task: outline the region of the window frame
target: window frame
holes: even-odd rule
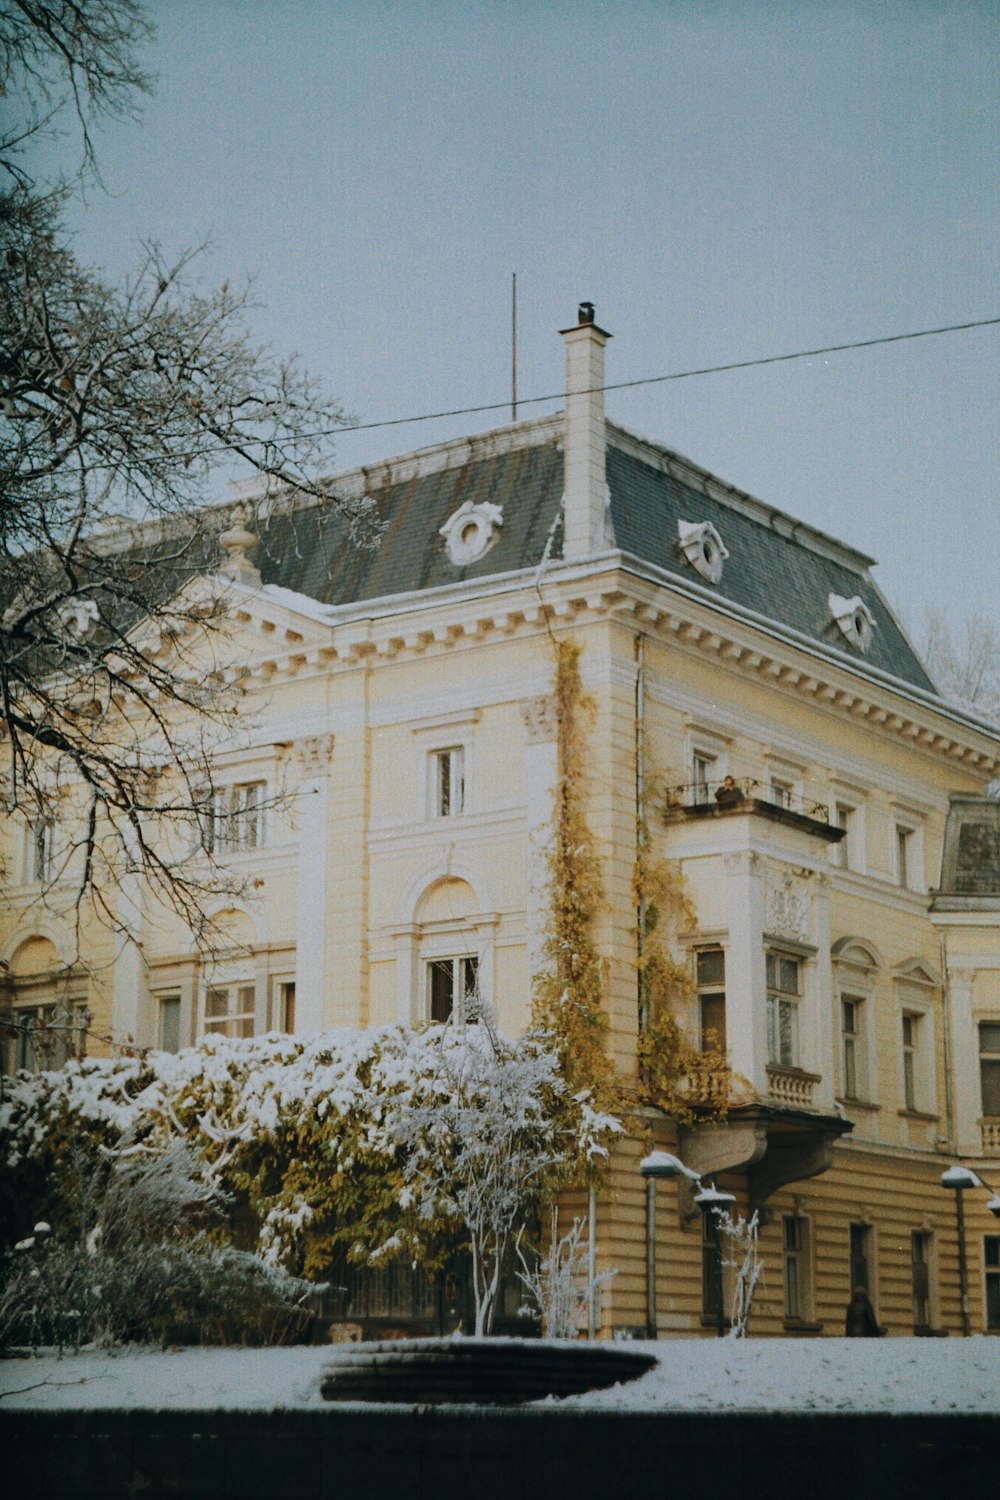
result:
[[[800,1212],[794,1211],[782,1215],[781,1230],[783,1293],[783,1316],[786,1323],[801,1325],[811,1322],[813,1315],[812,1238],[810,1218]],[[789,1225],[795,1225],[796,1244],[788,1245]]]
[[[200,1036],[220,1035],[233,1039],[248,1039],[256,1035],[256,981],[241,974],[223,976],[213,975],[211,979],[205,979],[201,985],[199,1006],[201,1023]],[[210,1016],[208,1008],[209,996],[215,994],[226,994],[225,1009]],[[244,1001],[242,1008],[235,1002],[241,999]],[[246,996],[250,997],[249,1009],[246,1004]],[[249,1031],[245,1027],[249,1020]]]
[[[212,787],[203,819],[202,842],[206,852],[215,857],[230,857],[254,853],[268,846],[270,832],[267,811],[269,800],[269,784],[265,775],[239,779],[225,779]],[[245,794],[251,790],[258,794],[250,804]],[[253,838],[246,837],[247,827],[252,828]]]
[[[848,1223],[849,1237],[848,1249],[849,1253],[849,1297],[857,1287],[862,1287],[868,1295],[877,1314],[877,1256],[874,1225],[866,1220],[853,1220]],[[857,1267],[863,1263],[864,1275],[858,1275]],[[864,1250],[860,1257],[856,1252],[856,1243]]]
[[[978,1054],[981,1116],[988,1119],[1000,1118],[1000,1020],[982,1016],[977,1022]],[[997,1033],[995,1046],[985,1047],[983,1034],[988,1027]],[[986,1069],[990,1070],[990,1082],[988,1087]],[[988,1104],[995,1105],[995,1108],[987,1108]]]
[[[480,990],[481,961],[478,954],[470,952],[460,952],[424,958],[424,1017],[428,1024],[453,1024],[463,1027],[470,1019],[466,1002]],[[435,1016],[434,975],[444,972],[445,966],[450,967],[450,1008],[447,1015]]]
[[[804,961],[801,954],[790,951],[778,945],[768,945],[765,954],[767,1044],[768,1067],[802,1070],[801,1009],[805,994],[804,975]],[[782,968],[783,963],[795,964],[797,989],[793,991],[781,988]],[[790,1042],[788,1059],[784,1057],[782,1007],[786,1008]],[[777,982],[772,983],[772,963],[776,965]]]
[[[64,999],[55,998],[50,991],[15,1000],[6,1011],[7,1026],[14,1030],[11,1036],[0,1036],[0,1074],[11,1076],[19,1071],[37,1074],[62,1068],[69,1060],[86,1056],[87,1031],[89,1016],[85,999],[76,997]],[[50,1056],[37,1056],[32,1038],[38,1030],[47,1030],[52,1021],[58,1023],[53,1030]],[[29,1028],[26,1021],[29,1015],[35,1016],[35,1024]],[[45,1026],[37,1025],[39,1016],[45,1016]],[[59,1023],[60,1014],[66,1019]]]
[[[841,988],[838,992],[838,1001],[840,1009],[840,1070],[841,1098],[852,1103],[863,1103],[870,1099],[867,1034],[868,1028],[868,996]],[[855,1028],[848,1031],[846,1009],[850,1005],[854,1012]],[[849,1076],[853,1071],[853,1089]]]
[[[433,748],[428,751],[428,818],[434,821],[464,816],[467,803],[466,747],[462,742]],[[447,799],[448,807],[443,805]]]
[[[713,944],[694,949],[694,973],[697,1007],[698,1045],[702,1054],[715,1051],[727,1054],[726,971],[726,959],[725,950],[722,946]],[[702,959],[717,956],[721,963],[721,978],[717,980],[701,978]],[[721,1001],[722,1021],[721,1027],[706,1026],[705,1005],[706,1001]],[[706,1033],[714,1028],[718,1036],[715,1044],[710,1044]]]
[[[911,1275],[911,1307],[914,1333],[928,1333],[935,1325],[934,1291],[936,1283],[936,1248],[934,1231],[925,1227],[911,1230],[910,1239],[911,1253],[910,1257]],[[921,1321],[918,1315],[921,1300],[926,1314],[925,1320]],[[924,1253],[919,1259],[916,1252],[919,1244]],[[918,1281],[923,1281],[923,1288],[918,1288]],[[918,1277],[918,1267],[923,1273]]]
[[[1000,1332],[1000,1234],[985,1234],[983,1238],[983,1295],[984,1327],[987,1332],[994,1333]]]
[[[181,1032],[183,1004],[180,991],[155,992],[157,1050],[168,1053],[175,1054],[181,1050],[183,1043]],[[176,1028],[176,1045],[168,1045],[174,1039],[170,1034]],[[170,1025],[166,1024],[168,1014],[175,1018],[175,1022]]]

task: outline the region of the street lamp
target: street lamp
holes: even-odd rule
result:
[[[735,1195],[718,1189],[714,1183],[707,1187],[703,1186],[695,1196],[694,1201],[711,1226],[714,1256],[715,1293],[718,1337],[723,1337],[725,1333],[725,1318],[723,1288],[723,1262],[720,1214],[736,1202]]]
[[[658,1180],[672,1180],[683,1177],[700,1185],[700,1176],[687,1167],[675,1156],[665,1151],[657,1149],[649,1153],[640,1163],[640,1174],[646,1181],[647,1336],[652,1339],[658,1338],[658,1328],[656,1298],[656,1184]]]
[[[982,1187],[992,1192],[988,1185],[971,1169],[960,1166],[953,1166],[941,1174],[941,1185],[955,1192],[957,1237],[958,1241],[960,1290],[963,1336],[969,1336],[971,1332],[963,1193],[970,1188]],[[993,1215],[1000,1218],[1000,1195],[993,1193],[986,1206]]]

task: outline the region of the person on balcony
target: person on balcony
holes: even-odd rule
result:
[[[715,799],[719,807],[726,807],[736,805],[743,801],[743,793],[736,785],[732,775],[726,775],[720,787],[716,790]]]

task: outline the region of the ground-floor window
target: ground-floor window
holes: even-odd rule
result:
[[[204,1032],[239,1038],[245,1038],[254,1036],[255,1020],[255,987],[253,983],[233,983],[222,986],[213,986],[206,988],[204,996]]]
[[[870,1225],[859,1223],[853,1223],[849,1225],[850,1288],[851,1292],[860,1287],[874,1300],[873,1291],[871,1258],[873,1233]]]
[[[84,1056],[86,1049],[88,1015],[82,1003],[42,1003],[31,1005],[15,1005],[0,1014],[0,1038],[4,1073],[11,1073],[20,1070],[38,1072],[60,1068],[71,1058]]]
[[[784,1315],[787,1320],[806,1320],[811,1314],[811,1305],[808,1250],[808,1219],[795,1215],[783,1216]]]
[[[181,1000],[179,995],[161,995],[158,1000],[157,1041],[159,1049],[164,1052],[175,1053],[181,1049]]]
[[[932,1323],[931,1306],[931,1269],[932,1235],[926,1231],[914,1231],[911,1235],[911,1273],[913,1324],[915,1331],[929,1329]]]
[[[986,1301],[986,1326],[991,1331],[1000,1331],[1000,1235],[989,1235],[984,1238],[985,1285]]]
[[[428,1017],[433,1022],[444,1023],[453,1018],[460,1022],[466,1019],[472,1002],[477,995],[479,982],[479,962],[475,956],[463,955],[431,960],[428,964]]]

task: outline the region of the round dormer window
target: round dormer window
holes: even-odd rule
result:
[[[678,519],[678,545],[685,558],[698,573],[712,583],[717,583],[721,580],[724,562],[730,555],[714,525],[709,522],[693,523]]]
[[[440,529],[449,559],[457,566],[464,566],[476,561],[484,555],[496,540],[503,523],[502,507],[488,502],[476,503],[467,500],[452,515]]]

